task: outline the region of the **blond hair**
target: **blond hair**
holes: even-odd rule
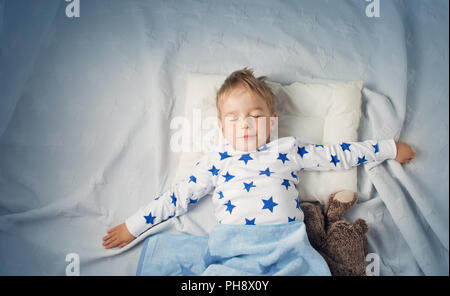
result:
[[[270,88],[265,81],[267,77],[265,76],[261,76],[257,78],[253,75],[253,70],[245,68],[233,72],[227,77],[222,85],[218,91],[216,97],[216,105],[219,118],[221,115],[220,106],[220,102],[234,89],[239,87],[243,87],[252,93],[258,96],[265,101],[267,105],[270,112],[272,113],[275,111],[274,102],[274,95]]]

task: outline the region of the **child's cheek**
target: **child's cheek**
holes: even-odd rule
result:
[[[230,142],[234,143],[236,138],[236,130],[235,125],[231,123],[227,123],[224,128],[223,132],[226,139]]]
[[[261,117],[263,118],[258,119],[257,129],[258,137],[260,137],[264,139],[270,136],[270,119],[265,117]]]

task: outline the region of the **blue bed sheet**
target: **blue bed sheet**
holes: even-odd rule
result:
[[[445,0],[403,0],[379,1],[379,17],[370,17],[365,13],[370,2],[363,0],[288,0],[284,1],[258,0],[203,1],[81,0],[80,18],[67,18],[65,1],[0,0],[0,275],[65,275],[67,254],[79,254],[81,275],[134,275],[145,236],[161,233],[208,235],[215,221],[208,200],[201,201],[187,216],[159,225],[123,249],[104,250],[101,243],[106,230],[122,222],[140,206],[170,185],[178,163],[179,154],[170,150],[171,119],[184,114],[185,85],[187,72],[196,72],[226,75],[239,68],[248,67],[276,82],[339,80],[364,80],[363,113],[359,134],[360,140],[391,137],[411,145],[418,156],[409,164],[403,166],[391,160],[376,166],[365,165],[358,168],[358,186],[359,202],[344,218],[349,219],[364,218],[369,224],[369,251],[380,256],[380,275],[448,275],[449,223],[449,115],[449,2]]]

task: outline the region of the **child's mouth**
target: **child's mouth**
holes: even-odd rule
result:
[[[251,138],[254,138],[256,136],[254,135],[244,135],[242,138],[245,140],[247,140]]]

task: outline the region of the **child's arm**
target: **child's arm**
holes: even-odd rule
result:
[[[305,144],[298,140],[296,141],[295,152],[295,158],[299,169],[312,170],[345,170],[358,165],[370,162],[381,161],[388,159],[395,159],[400,162],[406,162],[413,158],[415,154],[406,143],[401,142],[397,143],[391,138],[386,140],[369,140],[361,142],[342,142],[337,144],[327,145]],[[398,148],[400,143],[403,144],[399,150]],[[403,156],[399,157],[400,155],[400,151]]]
[[[125,223],[119,225],[109,230],[107,235],[103,238],[104,242],[103,245],[107,248],[111,248],[116,246],[123,247],[133,240],[142,233],[153,226],[167,219],[184,214],[188,209],[188,205],[195,203],[214,188],[214,176],[209,165],[209,156],[205,155],[196,165],[191,175],[180,182],[173,185],[166,191],[145,206],[140,208],[135,214],[126,219]]]

